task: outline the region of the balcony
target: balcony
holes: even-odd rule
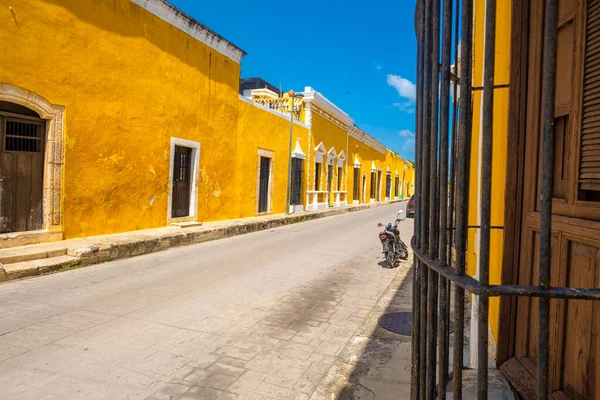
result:
[[[253,97],[252,100],[257,103],[278,113],[289,116],[290,108],[290,101],[289,97],[280,97],[276,98],[268,97]],[[293,119],[301,122],[301,113],[303,106],[303,100],[298,98],[293,98]]]

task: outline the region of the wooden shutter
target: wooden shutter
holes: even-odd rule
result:
[[[587,0],[588,7],[586,31],[584,73],[581,150],[581,161],[579,173],[579,180],[581,184],[581,189],[586,190],[600,191],[600,0]]]

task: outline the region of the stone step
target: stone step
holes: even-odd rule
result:
[[[42,249],[32,246],[29,248],[26,247],[0,251],[0,263],[5,265],[35,260],[52,258],[67,255],[67,248],[46,249]]]
[[[5,276],[5,280],[11,280],[33,276],[40,275],[61,269],[62,268],[76,265],[80,262],[80,258],[66,255],[63,255],[55,257],[31,260],[13,263],[4,265],[3,268]]]
[[[202,226],[202,222],[176,222],[178,223],[173,223],[172,222],[171,227],[176,228],[186,228],[197,227]]]

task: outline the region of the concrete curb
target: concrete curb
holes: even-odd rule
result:
[[[161,251],[176,247],[201,243],[292,224],[374,208],[407,201],[407,199],[358,205],[352,205],[341,208],[330,209],[286,215],[269,216],[209,223],[200,226],[185,228],[160,228],[153,230],[132,232],[88,238],[69,240],[62,242],[51,242],[51,247],[61,243],[67,248],[66,255],[58,258],[44,258],[2,265],[0,263],[0,283],[27,277],[39,276],[69,268],[70,269]],[[39,244],[40,248],[46,244]]]

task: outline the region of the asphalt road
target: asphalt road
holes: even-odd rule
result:
[[[376,222],[392,222],[403,203],[308,222],[60,273],[0,285],[0,398],[13,399],[229,399],[307,399],[317,387],[347,342],[361,325],[396,273],[395,269],[384,269]],[[400,224],[401,235],[406,242],[412,235],[412,218]]]

